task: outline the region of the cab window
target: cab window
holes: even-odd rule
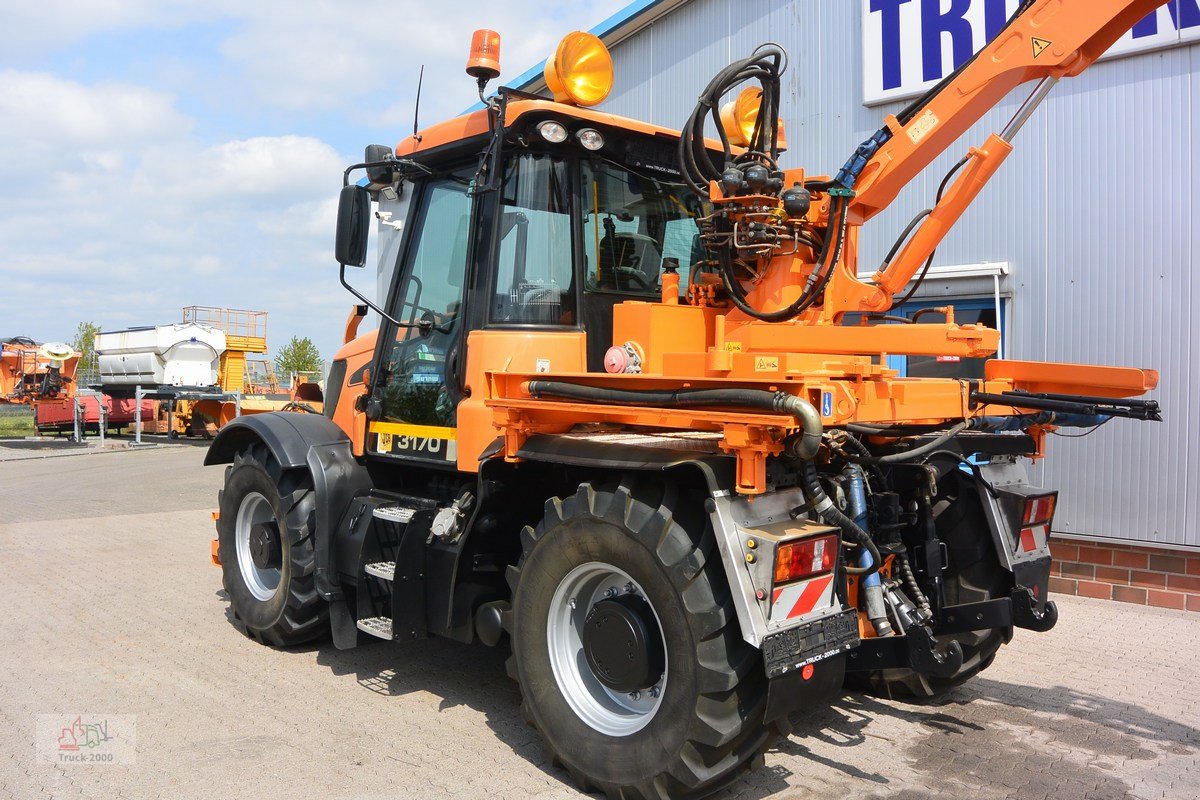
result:
[[[497,269],[489,316],[492,323],[506,324],[573,325],[575,321],[575,285],[573,281],[573,243],[567,171],[562,161],[543,154],[524,153],[514,158],[507,165],[502,192]]]
[[[665,257],[678,261],[681,278],[686,283],[691,265],[702,259],[696,222],[697,199],[682,185],[635,173],[604,161],[586,161],[582,164],[579,201],[583,220],[583,245],[585,256],[585,287],[587,291],[656,296],[660,293],[662,264]]]

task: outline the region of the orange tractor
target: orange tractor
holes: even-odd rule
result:
[[[567,35],[545,68],[552,99],[505,88],[488,97],[485,83],[498,75],[498,35],[477,32],[467,72],[477,79],[484,107],[388,147],[375,146],[345,173],[336,233],[342,283],[359,298],[329,375],[324,415],[264,414],[233,420],[216,437],[205,463],[228,463],[213,548],[234,613],[254,640],[281,647],[329,635],[340,649],[374,639],[410,641],[433,635],[508,647],[526,715],[579,786],[622,798],[697,797],[723,786],[790,728],[796,711],[835,696],[847,682],[889,695],[938,696],[985,669],[1017,628],[1046,632],[1058,617],[1047,594],[1056,492],[1027,482],[1024,463],[1043,456],[1047,434],[1061,427],[1093,427],[1115,417],[1158,420],[1153,370],[991,359],[979,379],[904,378],[888,367],[888,354],[987,358],[998,349],[995,329],[956,322],[950,307],[934,321],[889,317],[898,295],[927,271],[939,243],[1011,151],[1016,134],[1057,80],[1079,74],[1162,0],[1030,0],[977,56],[885,124],[831,177],[778,166],[781,49],[767,44],[716,74],[680,132],[594,111],[613,81],[604,44],[588,33]],[[870,280],[859,279],[859,232],[905,186],[1011,90],[1029,81],[1036,87],[1008,126],[968,152]],[[371,217],[395,280],[379,308],[347,284],[345,268],[364,265]],[[384,320],[379,330],[356,336],[369,306]]]

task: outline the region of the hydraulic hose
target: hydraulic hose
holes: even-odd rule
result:
[[[880,575],[877,571],[862,578],[860,585],[865,602],[868,617],[878,636],[890,636],[894,632],[888,619]],[[848,498],[848,514],[861,529],[866,530],[868,526],[868,513],[865,476],[862,467],[856,464],[849,464],[843,471]],[[862,549],[859,556],[859,567],[870,568],[873,564],[873,554],[866,549]]]
[[[853,520],[839,510],[825,492],[820,483],[816,468],[810,460],[803,464],[801,475],[801,486],[805,495],[817,513],[826,523],[839,528],[842,532],[842,539],[858,543],[870,554],[871,564],[864,566],[846,566],[847,574],[862,576],[875,574],[881,564],[881,555],[869,534]]]
[[[786,53],[777,45],[768,43],[759,47],[747,58],[734,62],[719,72],[701,93],[697,104],[681,131],[678,153],[682,177],[692,190],[702,196],[707,196],[709,181],[719,179],[727,163],[732,160],[732,147],[720,119],[720,100],[742,82],[758,79],[763,89],[758,119],[749,149],[762,154],[773,164],[778,157],[777,132],[773,123],[777,119],[780,97],[780,76],[786,71]],[[711,116],[723,147],[725,163],[718,165],[713,162],[705,142],[705,123]]]
[[[667,407],[738,406],[788,413],[800,423],[801,434],[793,445],[793,455],[804,461],[809,461],[816,455],[821,443],[823,425],[816,409],[805,399],[781,392],[747,389],[629,390],[583,385],[558,381],[533,380],[528,383],[527,389],[534,398],[546,395],[590,402],[606,402],[622,404]]]
[[[848,434],[840,440],[844,446],[854,451],[857,455],[866,459],[870,459],[874,457],[870,450],[855,436]],[[876,491],[882,490],[888,483],[882,470],[875,464],[869,461],[860,461],[865,464],[872,477],[876,482]]]
[[[931,616],[932,611],[930,602],[919,586],[906,554],[897,555],[897,562],[903,583],[913,595],[913,600],[922,611]]]
[[[863,463],[876,464],[887,464],[900,463],[914,459],[939,449],[949,441],[973,425],[970,421],[964,420],[951,428],[934,440],[918,447],[901,452],[878,457],[857,456],[853,460]]]
[[[724,247],[718,253],[718,264],[725,287],[732,302],[741,312],[758,320],[771,323],[790,320],[814,305],[821,296],[840,259],[844,248],[849,201],[843,199],[834,201],[830,222],[833,232],[832,238],[827,236],[820,250],[808,283],[798,298],[786,308],[771,312],[761,311],[751,306],[733,270],[732,257]]]

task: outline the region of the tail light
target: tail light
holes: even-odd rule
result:
[[[833,571],[836,564],[838,555],[839,538],[837,534],[815,537],[784,543],[777,548],[774,569],[774,582],[775,586]]]
[[[1056,495],[1049,494],[1039,497],[1031,497],[1026,499],[1023,516],[1023,526],[1031,526],[1044,524],[1048,525],[1052,521],[1056,503]]]
[[[1041,549],[1048,541],[1057,498],[1056,492],[1048,494],[1028,496],[1024,498],[1018,544],[1019,552],[1031,552]]]

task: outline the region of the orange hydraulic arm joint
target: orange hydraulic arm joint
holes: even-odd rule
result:
[[[873,277],[878,286],[895,295],[913,276],[1012,151],[1012,140],[1059,78],[1077,76],[1103,54],[1137,22],[1168,0],[1031,0],[1021,6],[1006,27],[972,59],[897,116],[889,116],[884,127],[861,146],[834,181],[855,192],[848,216],[851,224],[860,224],[890,205],[904,187],[1014,88],[1035,79],[1039,84],[1002,133],[993,135],[980,147],[972,149],[962,164],[962,171],[898,257]]]

